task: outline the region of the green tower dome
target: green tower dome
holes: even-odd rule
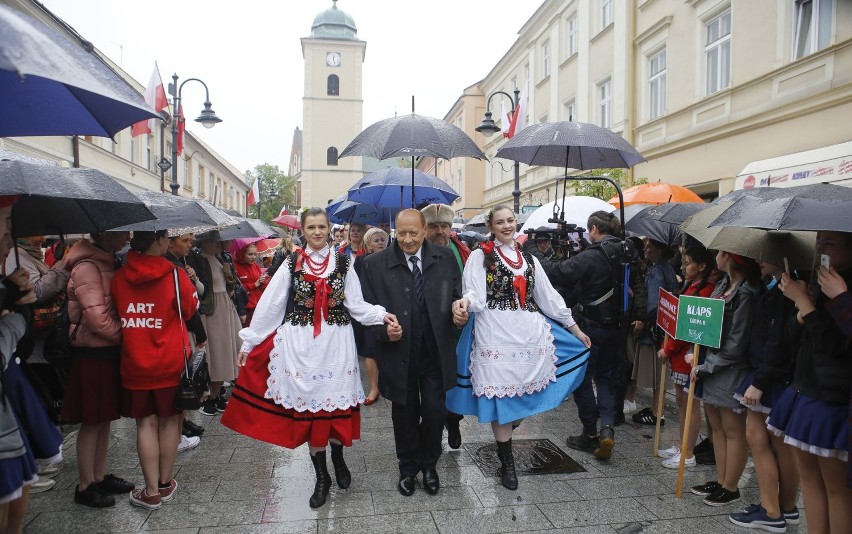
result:
[[[337,7],[337,0],[333,0],[333,6],[317,15],[314,20],[311,27],[311,37],[314,38],[340,40],[357,40],[357,29],[353,18]]]

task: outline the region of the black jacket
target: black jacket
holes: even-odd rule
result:
[[[193,256],[192,251],[186,259],[182,258],[178,258],[168,251],[164,257],[178,267],[184,269],[188,266],[192,267],[198,276],[201,283],[208,287],[202,279],[202,272],[206,272],[205,268],[197,259],[203,260],[197,252],[198,259],[194,258],[191,265],[189,258]],[[201,320],[201,314],[197,313],[185,320],[187,330],[193,333],[197,344],[206,342],[207,338],[206,331]],[[199,301],[203,296],[199,295]],[[208,280],[207,283],[213,283]]]
[[[379,387],[382,395],[393,402],[405,404],[407,396],[409,358],[412,350],[411,343],[413,294],[411,271],[399,246],[395,242],[391,247],[363,258],[360,278],[365,302],[384,306],[388,313],[395,314],[403,330],[403,338],[396,342],[390,342],[385,325],[367,327],[367,335],[375,341],[375,356],[379,369]],[[445,392],[456,385],[456,329],[452,321],[452,303],[461,297],[461,275],[454,253],[447,247],[433,245],[424,241],[421,252],[425,302],[438,350],[437,358],[441,369]]]
[[[795,355],[795,346],[790,343],[790,334],[789,330],[790,320],[795,317],[795,309],[793,301],[785,297],[776,285],[759,298],[755,307],[750,337],[748,361],[749,367],[755,371],[753,385],[762,391],[766,391],[776,385],[787,385],[791,377],[793,359]]]
[[[579,303],[584,306],[599,299],[608,293],[615,286],[612,272],[612,260],[619,257],[621,253],[621,242],[617,237],[607,235],[578,254],[562,261],[555,262],[547,260],[541,252],[535,246],[528,250],[538,258],[545,272],[552,284],[561,286],[566,289],[576,288]],[[588,319],[595,320],[589,313],[588,308],[583,314]]]

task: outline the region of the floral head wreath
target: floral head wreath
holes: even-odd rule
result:
[[[306,206],[307,207],[303,207],[300,211],[300,216],[305,214],[310,208]]]

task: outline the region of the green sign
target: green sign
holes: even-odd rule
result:
[[[720,299],[716,299],[688,296],[682,296],[678,298],[676,339],[683,340],[696,344],[718,348],[720,347],[722,326],[725,302]]]

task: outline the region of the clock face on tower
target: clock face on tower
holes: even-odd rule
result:
[[[340,66],[341,62],[341,56],[339,52],[328,52],[326,58],[326,62],[327,66],[335,67]]]

